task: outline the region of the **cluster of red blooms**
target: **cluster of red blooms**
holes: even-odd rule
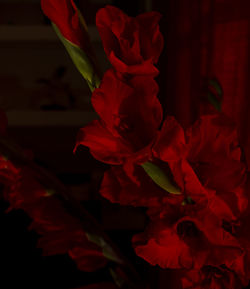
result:
[[[134,236],[132,242],[136,254],[153,265],[178,270],[184,289],[202,289],[242,288],[248,284],[250,277],[250,238],[247,224],[249,212],[247,171],[239,145],[236,126],[225,116],[221,114],[202,115],[189,129],[183,129],[174,117],[169,116],[163,121],[162,107],[157,97],[158,86],[154,78],[159,73],[155,66],[163,47],[163,38],[159,30],[160,15],[154,11],[131,18],[115,7],[107,6],[97,13],[96,22],[106,54],[112,66],[105,74],[99,87],[94,90],[91,99],[94,108],[100,117],[80,130],[75,150],[80,144],[89,147],[91,154],[98,160],[113,166],[105,173],[100,190],[101,195],[113,202],[147,208],[147,213],[150,220],[145,232]],[[56,196],[49,194],[27,167],[17,168],[9,161],[2,157],[0,161],[0,181],[4,185],[3,194],[13,208],[20,208],[26,211],[33,221],[31,225],[41,236],[39,243],[46,255],[68,253],[81,270],[91,271],[105,265],[106,261],[99,248],[89,241],[78,220],[65,212]],[[84,49],[84,40],[74,0],[42,0],[42,7],[45,13],[56,25],[67,40]],[[160,175],[151,175],[147,169],[153,167]],[[161,185],[162,175],[166,176],[168,180],[166,186]]]
[[[37,174],[27,166],[17,166],[1,155],[0,160],[0,180],[2,192],[2,196],[10,205],[7,212],[13,209],[23,209],[32,220],[30,225],[30,229],[34,229],[40,236],[38,243],[38,247],[42,249],[45,256],[60,254],[68,254],[76,263],[79,270],[90,272],[98,269],[106,265],[107,260],[103,255],[102,250],[96,245],[88,240],[87,236],[83,229],[81,224],[78,219],[70,215],[63,206],[61,201],[51,190],[47,190],[38,180]]]
[[[91,153],[96,159],[113,166],[105,173],[99,192],[107,199],[121,204],[146,207],[150,221],[145,232],[134,236],[132,241],[136,254],[153,265],[179,270],[183,288],[204,288],[208,289],[227,288],[241,288],[248,285],[250,277],[250,238],[247,226],[248,214],[247,171],[239,144],[236,126],[225,116],[218,113],[203,115],[188,129],[183,129],[174,117],[169,116],[162,120],[162,108],[157,98],[158,86],[154,78],[158,72],[155,66],[163,46],[163,39],[158,26],[160,15],[154,12],[146,13],[132,19],[116,8],[108,6],[97,13],[96,23],[108,58],[113,67],[104,74],[100,87],[94,90],[91,98],[94,109],[100,117],[80,130],[77,140],[76,149],[80,144],[89,147]],[[157,183],[156,179],[150,176],[145,169],[145,164],[152,165],[171,179],[171,187],[176,189],[167,191]]]

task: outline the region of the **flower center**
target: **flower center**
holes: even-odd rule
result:
[[[196,226],[192,221],[183,221],[177,225],[177,233],[182,239],[186,238],[190,238],[197,237],[200,235],[200,232]]]

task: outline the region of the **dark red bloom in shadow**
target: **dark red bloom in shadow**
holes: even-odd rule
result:
[[[106,265],[107,259],[103,256],[102,249],[90,241],[89,241],[80,221],[75,217],[70,215],[56,195],[49,190],[45,189],[37,179],[38,177],[35,172],[26,167],[16,169],[10,162],[3,159],[0,163],[2,166],[0,170],[1,183],[4,184],[3,192],[3,196],[10,204],[10,209],[23,209],[33,221],[28,229],[34,229],[40,236],[37,246],[42,249],[44,255],[68,254],[76,263],[79,269],[85,271],[94,271]],[[6,176],[7,168],[9,173],[5,182],[1,180]]]
[[[144,76],[138,76],[131,78],[128,82],[124,82],[118,78],[113,68],[106,72],[99,88],[94,91],[92,95],[92,103],[95,110],[101,119],[92,122],[80,130],[78,135],[75,149],[80,145],[84,145],[89,147],[92,154],[96,159],[109,164],[123,164],[128,157],[150,145],[156,136],[158,128],[162,120],[162,107],[157,98],[158,86],[153,78]]]
[[[126,205],[143,206],[150,208],[159,206],[158,212],[164,211],[165,204],[171,203],[180,206],[182,202],[201,203],[206,203],[208,208],[223,219],[231,221],[236,219],[246,208],[248,200],[244,193],[244,188],[246,177],[246,168],[244,164],[241,160],[241,153],[238,142],[237,135],[235,128],[227,123],[223,123],[223,118],[216,116],[205,116],[185,132],[172,116],[167,118],[156,140],[148,150],[145,155],[144,161],[147,161],[151,156],[151,161],[161,168],[169,177],[173,183],[177,184],[181,190],[182,194],[178,196],[170,194],[155,184],[144,171],[140,165],[144,154],[140,151],[132,157],[128,158],[123,167],[116,166],[105,172],[100,191],[103,196],[111,201]],[[153,147],[153,156],[148,152]]]
[[[126,15],[118,8],[111,6],[107,6],[98,11],[96,17],[96,25],[100,34],[106,54],[115,70],[116,70],[124,74],[143,75],[156,75],[158,72],[154,65],[157,61],[163,48],[163,37],[159,30],[159,27],[158,23],[161,17],[158,12],[150,12],[142,14],[134,18]]]
[[[198,202],[204,198],[211,200],[210,208],[221,213],[223,209],[222,204],[227,205],[232,212],[232,215],[236,216],[246,209],[248,200],[244,194],[244,187],[246,179],[246,165],[241,159],[241,151],[235,126],[225,117],[220,115],[207,115],[202,117],[192,126],[184,131],[174,118],[169,117],[165,120],[158,138],[153,147],[154,156],[168,163],[170,167],[175,180],[185,195]],[[219,198],[214,201],[215,196]]]
[[[165,206],[165,212],[162,210],[160,214],[156,214],[155,210],[148,212],[152,220],[145,232],[138,234],[133,237],[133,244],[137,255],[143,258],[151,264],[158,265],[163,268],[182,269],[182,268],[189,269],[195,268],[199,269],[206,264],[211,264],[215,266],[222,264],[229,264],[244,253],[238,240],[223,228],[221,219],[217,216],[203,204],[203,206],[193,204],[180,207],[174,206]]]

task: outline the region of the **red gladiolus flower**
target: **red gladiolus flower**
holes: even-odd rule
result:
[[[174,178],[176,182],[186,197],[191,197],[195,202],[199,202],[204,197],[210,199],[213,195],[218,196],[223,203],[228,205],[232,211],[232,213],[236,216],[246,209],[247,205],[247,199],[244,195],[244,187],[246,179],[246,166],[241,160],[241,151],[239,145],[236,128],[232,124],[226,117],[215,115],[207,115],[202,117],[191,127],[185,131],[180,126],[173,118],[167,118],[163,125],[157,141],[153,147],[154,156],[168,163]],[[212,201],[210,208],[219,213],[222,209],[218,199],[216,202]]]
[[[67,213],[60,202],[56,197],[52,196],[43,199],[36,203],[33,210],[29,209],[28,213],[32,217],[33,221],[29,229],[33,229],[41,236],[38,242],[38,247],[43,248],[43,254],[46,255],[67,254],[74,260],[77,265],[78,269],[89,272],[94,271],[105,266],[108,260],[103,256],[102,249],[93,243],[89,241],[85,233],[79,220]]]
[[[28,167],[24,167],[21,169],[19,168],[18,174],[15,181],[11,185],[8,191],[5,191],[5,198],[10,204],[9,210],[14,209],[22,209],[30,214],[32,211],[36,211],[35,205],[43,198],[48,196],[47,192],[41,184],[34,179],[37,177]]]
[[[93,271],[106,265],[107,260],[103,255],[101,248],[89,241],[85,233],[79,220],[67,213],[67,212],[57,197],[48,193],[48,192],[36,179],[37,175],[32,171],[25,167],[19,169],[13,170],[8,161],[2,160],[0,171],[1,178],[6,174],[5,169],[11,169],[14,173],[15,179],[11,178],[4,189],[3,194],[4,198],[10,203],[10,209],[23,209],[33,221],[28,229],[34,229],[40,236],[37,246],[43,249],[43,255],[68,254],[76,263],[79,269],[85,271]]]
[[[206,204],[200,205],[193,205],[189,204],[178,208],[177,206],[165,206],[165,212],[161,211],[161,216],[153,215],[149,226],[145,232],[134,236],[133,241],[134,247],[137,255],[143,258],[151,264],[158,265],[163,268],[170,268],[177,269],[184,268],[189,269],[196,268],[198,269],[207,264],[216,266],[222,264],[226,264],[230,265],[233,261],[244,253],[238,240],[223,228],[222,220],[207,208]]]
[[[127,158],[132,156],[137,152],[144,149],[150,144],[157,135],[157,131],[162,119],[162,108],[157,98],[158,88],[157,84],[151,77],[139,76],[133,77],[126,83],[117,78],[116,74],[112,69],[106,72],[99,88],[95,90],[92,96],[92,103],[94,108],[101,118],[92,122],[88,125],[80,130],[78,135],[75,150],[80,145],[84,145],[89,147],[92,154],[96,159],[109,164],[123,164]]]
[[[185,132],[174,118],[168,117],[159,133],[157,140],[152,144],[153,152],[152,161],[164,171],[168,175],[172,182],[177,184],[181,190],[181,195],[173,195],[167,192],[155,184],[144,171],[140,165],[143,159],[134,157],[129,159],[125,166],[125,170],[121,167],[114,167],[105,172],[100,191],[103,196],[111,201],[126,205],[143,206],[150,208],[159,206],[158,211],[164,210],[165,204],[169,203],[181,205],[182,202],[197,203],[197,204],[206,202],[207,206],[216,214],[227,221],[235,220],[240,213],[246,209],[247,203],[247,199],[244,193],[245,175],[246,169],[244,163],[240,161],[241,153],[238,145],[237,136],[235,128],[227,123],[222,123],[223,119],[217,116],[205,116],[192,127]],[[149,159],[150,152],[147,153]]]
[[[157,61],[163,48],[163,37],[159,30],[159,26],[158,23],[161,17],[159,13],[155,12],[150,12],[142,14],[134,18],[128,16],[119,9],[111,6],[107,6],[98,11],[96,17],[96,25],[100,34],[106,54],[114,68],[121,73],[148,75],[156,75],[158,72],[154,65]]]
[[[86,33],[80,23],[76,5],[73,0],[41,0],[41,6],[44,13],[58,28],[63,36],[65,38],[69,41],[85,50],[87,42],[86,40],[88,39]]]
[[[153,265],[157,264],[164,268],[200,268],[206,265],[218,266],[224,264],[230,266],[245,254],[246,248],[233,234],[229,228],[246,209],[247,205],[247,199],[244,193],[246,177],[245,173],[246,169],[244,164],[241,160],[241,153],[238,142],[236,130],[226,118],[217,115],[212,116],[208,115],[203,117],[190,128],[184,131],[174,118],[167,118],[156,140],[152,145],[153,151],[152,161],[165,171],[181,189],[182,195],[172,195],[157,186],[142,169],[140,165],[141,160],[134,158],[133,171],[135,181],[127,176],[122,167],[114,167],[105,173],[100,191],[102,195],[112,201],[127,205],[143,206],[148,207],[148,214],[152,220],[146,232],[135,236],[133,240],[136,253]]]

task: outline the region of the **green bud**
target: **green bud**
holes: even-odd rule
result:
[[[91,62],[85,53],[81,48],[64,38],[61,33],[57,27],[53,22],[52,26],[60,39],[64,45],[73,62],[81,74],[87,82],[88,85],[91,91],[92,91],[100,85],[100,80],[96,73],[95,74],[94,68]]]

